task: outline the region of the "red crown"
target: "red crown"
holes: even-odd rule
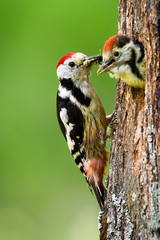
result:
[[[117,34],[116,36],[112,36],[109,40],[106,41],[103,49],[103,53],[107,51],[111,51],[112,50],[116,43]]]
[[[74,53],[70,53],[66,55],[62,58],[60,60],[57,65],[56,70],[62,63],[63,65],[64,61],[72,57],[73,55],[77,53],[78,52],[72,52]]]

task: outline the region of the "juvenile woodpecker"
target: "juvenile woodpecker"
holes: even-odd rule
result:
[[[143,45],[139,42],[137,41],[135,42],[126,36],[121,35],[117,35],[110,38],[110,39],[106,41],[103,50],[103,62],[99,69],[97,70],[98,75],[104,72],[108,72],[111,77],[115,77],[117,79],[121,78],[124,82],[136,88],[144,88],[145,86],[145,72],[144,53],[144,49]]]
[[[75,162],[85,178],[90,188],[94,190],[96,197],[101,208],[103,207],[104,199],[104,187],[102,182],[105,169],[108,158],[108,153],[105,148],[106,142],[106,135],[107,121],[104,108],[89,79],[91,67],[96,61],[103,61],[101,56],[88,57],[81,53],[69,53],[60,60],[57,66],[57,73],[59,81],[59,86],[57,96],[57,113],[59,124]]]

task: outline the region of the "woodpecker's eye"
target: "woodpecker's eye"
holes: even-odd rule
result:
[[[117,51],[115,51],[114,54],[115,57],[118,57],[119,56],[119,52]]]
[[[71,67],[74,67],[75,65],[75,63],[74,62],[70,62],[67,64]]]

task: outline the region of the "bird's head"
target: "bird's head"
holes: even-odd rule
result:
[[[142,44],[138,41],[133,41],[129,38],[127,36],[121,35],[117,35],[110,38],[110,39],[106,41],[103,50],[103,61],[102,65],[98,68],[97,74],[99,75],[104,72],[108,72],[111,77],[115,77],[117,79],[121,78],[123,81],[132,86],[138,88],[144,88],[145,84],[145,71],[144,48]]]
[[[110,39],[106,41],[103,50],[103,62],[102,64],[98,70],[98,75],[99,75],[104,72],[115,73],[115,69],[117,74],[120,67],[121,68],[123,66],[125,67],[127,61],[131,61],[130,60],[132,57],[132,48],[136,49],[135,48],[135,45],[131,39],[126,36],[121,35],[117,35],[110,38]]]
[[[78,81],[78,79],[82,79],[85,76],[89,76],[90,72],[91,66],[95,63],[102,61],[102,56],[98,55],[96,56],[88,57],[85,55],[81,53],[77,52],[73,52],[66,55],[60,60],[56,68],[57,70],[57,74],[59,79],[72,79],[72,81]]]

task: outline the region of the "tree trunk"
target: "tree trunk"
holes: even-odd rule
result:
[[[137,39],[143,43],[145,51],[146,71],[146,79],[145,90],[133,88],[119,80],[117,84],[117,91],[115,107],[117,121],[111,142],[110,170],[107,180],[107,192],[103,212],[100,213],[100,240],[131,240],[152,240],[160,239],[160,160],[160,57],[160,2],[157,0],[120,0],[119,7],[119,34],[124,34],[135,40]]]

